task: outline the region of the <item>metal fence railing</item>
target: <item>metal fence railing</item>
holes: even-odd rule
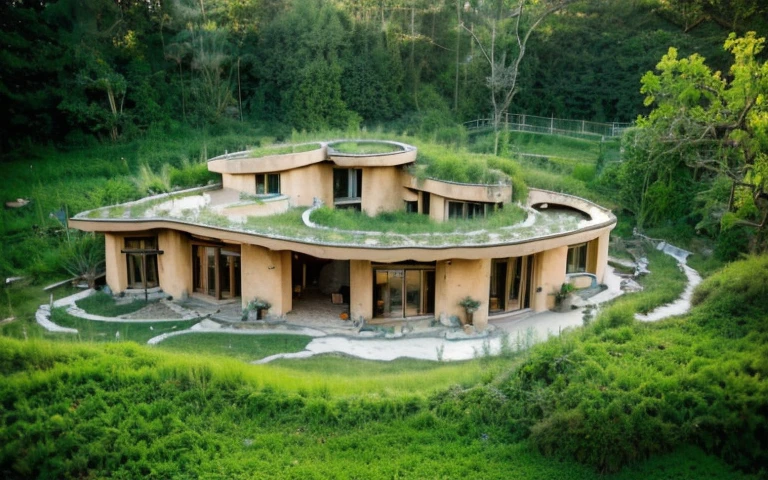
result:
[[[522,114],[505,114],[501,124],[502,128],[515,131],[562,135],[582,138],[589,137],[613,138],[621,136],[626,129],[632,127],[634,123],[623,123],[617,122],[607,123],[582,120],[561,119],[552,117],[544,117]],[[491,118],[486,118],[465,122],[464,126],[469,130],[493,128],[493,122]]]

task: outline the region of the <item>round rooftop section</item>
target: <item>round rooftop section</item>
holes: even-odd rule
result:
[[[327,157],[337,165],[343,167],[380,167],[404,165],[415,162],[417,151],[416,147],[400,142],[380,140],[337,140],[327,144]]]
[[[310,143],[287,145],[277,145],[253,150],[222,155],[208,160],[208,171],[225,174],[253,174],[273,172],[298,168],[324,161],[326,157],[326,145],[320,141]]]

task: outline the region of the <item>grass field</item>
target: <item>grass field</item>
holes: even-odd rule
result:
[[[164,333],[183,330],[199,322],[199,320],[185,320],[147,323],[114,322],[92,321],[70,315],[62,308],[54,308],[51,313],[51,321],[58,325],[78,329],[78,334],[48,334],[57,337],[64,335],[71,336],[79,341],[90,342],[127,342],[146,343],[149,339]]]
[[[117,303],[112,296],[102,292],[98,292],[83,299],[76,301],[76,305],[87,313],[107,317],[115,317],[126,314],[134,313],[147,305],[143,300],[135,299],[128,303]]]
[[[192,333],[168,338],[157,344],[157,348],[170,351],[181,352],[194,352],[202,354],[221,355],[235,358],[246,362],[261,359],[279,353],[288,353],[302,351],[310,341],[312,337],[296,335],[257,335],[222,333]]]

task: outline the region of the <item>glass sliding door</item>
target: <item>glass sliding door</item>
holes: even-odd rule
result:
[[[530,308],[532,289],[532,281],[534,269],[533,254],[522,257],[514,257],[492,260],[489,299],[489,313],[496,314]]]
[[[434,312],[434,270],[413,268],[413,269],[382,269],[374,269],[374,316],[381,318],[402,318],[429,314]]]

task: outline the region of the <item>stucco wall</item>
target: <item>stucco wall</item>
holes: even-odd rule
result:
[[[208,169],[213,172],[237,174],[250,173],[268,173],[282,171],[301,167],[315,163],[321,162],[326,159],[326,148],[324,144],[320,144],[317,149],[305,152],[277,155],[269,155],[261,157],[253,157],[248,154],[241,156],[238,154],[234,154],[230,157],[224,156],[213,159],[208,162]]]
[[[566,276],[567,246],[564,246],[545,251],[536,255],[534,261],[533,295],[531,304],[534,311],[538,312],[554,308],[555,300],[554,294],[558,292],[565,280]]]
[[[222,187],[226,189],[229,188],[237,191],[256,195],[256,190],[255,175],[253,174],[236,175],[228,174],[222,174]]]
[[[607,262],[610,237],[610,232],[608,231],[603,233],[596,239],[591,242],[594,243],[594,258],[595,260],[593,273],[595,273],[599,283],[603,283]]]
[[[477,329],[484,329],[488,322],[488,294],[490,287],[490,281],[491,259],[468,260],[453,259],[448,261],[441,261],[436,263],[435,294],[435,316],[438,317],[443,314],[449,316],[455,315],[462,319],[466,316],[464,309],[457,303],[467,296],[482,302],[479,308],[474,314],[473,321]]]
[[[316,164],[281,172],[281,193],[290,197],[291,205],[296,206],[312,206],[314,197],[321,199],[325,205],[333,206],[333,170],[331,165],[327,163]]]
[[[105,256],[106,278],[107,284],[113,292],[118,293],[127,289],[127,264],[125,255],[120,252],[124,247],[124,235],[117,234],[105,233]]]
[[[446,205],[444,197],[434,194],[430,194],[430,209],[429,214],[430,218],[436,221],[441,222],[446,218],[445,211]]]
[[[430,179],[419,180],[411,175],[403,175],[402,180],[404,186],[412,189],[424,191],[450,199],[455,200],[475,202],[507,203],[511,201],[512,195],[512,189],[511,185],[487,185],[463,184],[441,181]]]
[[[159,283],[163,291],[176,298],[180,298],[193,292],[192,257],[191,243],[186,235],[174,230],[163,230],[158,233],[158,248],[165,253],[158,255],[158,271]]]
[[[350,262],[349,270],[350,272],[350,319],[357,319],[361,317],[367,320],[373,318],[373,278],[371,262],[364,260],[354,260]]]
[[[250,301],[256,298],[266,300],[272,304],[269,314],[274,315],[283,315],[292,309],[291,268],[291,259],[289,251],[272,251],[262,247],[244,244],[241,248],[241,282],[242,302],[244,307]]]
[[[363,168],[363,173],[362,210],[369,215],[373,216],[383,211],[396,211],[404,209],[403,198],[403,191],[401,175],[399,168],[395,167],[384,167],[380,168]]]

